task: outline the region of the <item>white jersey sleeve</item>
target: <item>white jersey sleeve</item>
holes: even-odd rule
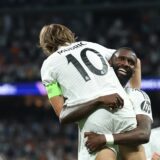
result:
[[[48,61],[44,61],[44,62],[41,68],[41,77],[43,85],[46,86],[56,81],[52,76],[52,65],[49,65]]]
[[[149,144],[150,144],[152,155],[155,151],[156,152],[160,154],[160,135],[159,137],[160,133],[160,127],[158,127],[153,129],[152,128],[151,132]]]
[[[145,144],[144,145],[145,150],[147,158],[147,160],[150,159],[151,160],[151,158],[154,152],[156,152],[160,154],[160,135],[159,137],[160,133],[160,127],[156,128],[155,128],[151,130],[150,140],[149,143]]]
[[[133,105],[136,115],[140,114],[147,115],[153,122],[152,111],[151,106],[151,102],[149,97],[144,91],[137,89],[135,89],[128,87],[126,88],[125,89],[127,94],[128,94],[131,101]]]

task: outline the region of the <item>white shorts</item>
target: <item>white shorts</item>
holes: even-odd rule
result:
[[[109,111],[108,111],[105,109],[99,109],[94,112],[86,119],[81,120],[78,124],[79,124],[79,147],[78,156],[78,160],[95,160],[96,156],[96,152],[95,154],[89,154],[86,147],[85,146],[84,132],[88,132],[91,131],[96,133],[107,134],[118,133],[122,133],[133,129],[136,128],[137,124],[136,118],[134,117],[127,118],[121,117],[117,117],[119,116],[115,115]],[[108,146],[108,148],[112,150],[116,153],[117,149],[117,145]]]

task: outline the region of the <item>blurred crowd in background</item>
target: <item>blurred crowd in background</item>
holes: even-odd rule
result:
[[[0,122],[0,157],[3,157],[3,159],[14,160],[76,160],[77,154],[77,136],[75,139],[75,135],[74,131],[72,134],[73,128],[73,127],[69,125],[67,127],[63,127],[63,130],[59,129],[59,124],[51,120],[37,121],[30,119],[29,121],[25,121],[22,123],[18,121],[8,121],[10,120]]]
[[[128,3],[128,2],[128,0],[106,0],[108,1],[104,0],[86,0],[88,1],[84,0],[68,0],[70,1],[66,0],[39,0],[37,4],[37,1],[29,0],[6,0],[8,1],[3,0],[1,1],[0,2],[0,6],[3,7],[17,7],[26,5],[25,6],[25,7],[30,6],[36,5],[40,7],[48,6],[53,5],[59,6],[60,5],[86,5],[103,4],[114,4],[112,3],[116,4],[119,3],[119,4],[124,3]],[[139,2],[143,1],[141,2],[147,3],[145,2],[150,2],[150,0],[144,0],[146,1],[142,0],[137,1],[133,0],[130,0],[129,2],[132,3]],[[154,2],[158,2],[160,0],[154,0]]]
[[[142,78],[147,77],[160,77],[160,47],[159,43],[160,39],[160,13],[157,8],[148,9],[124,8],[105,9],[97,8],[87,9],[79,7],[75,9],[65,8],[57,9],[55,5],[63,7],[63,4],[70,4],[74,5],[79,4],[106,4],[105,0],[98,1],[94,0],[85,1],[79,0],[64,1],[54,0],[41,0],[37,2],[30,0],[9,0],[7,1],[1,0],[0,4],[0,82],[4,83],[15,82],[29,82],[40,81],[40,68],[45,57],[39,47],[39,34],[40,30],[44,25],[52,23],[60,23],[69,27],[76,35],[78,40],[85,40],[99,43],[109,48],[116,49],[123,46],[130,47],[135,51],[142,62]],[[26,96],[28,97],[0,97],[0,160],[77,160],[77,145],[78,141],[77,128],[73,125],[60,126],[57,118],[46,97]],[[152,102],[153,114],[155,121],[153,126],[160,125],[159,119],[160,109],[157,104],[160,104],[160,93],[156,92],[148,92]],[[116,0],[117,3],[126,2],[126,0]],[[113,1],[107,1],[108,4]],[[18,9],[15,7],[23,7]],[[50,8],[43,8],[45,6]],[[9,9],[6,7],[13,7]]]
[[[77,160],[77,147],[78,139],[77,141],[78,133],[77,125],[73,124],[60,126],[58,119],[54,113],[52,108],[47,104],[48,100],[44,97],[38,97],[31,96],[27,97],[10,97],[0,98],[1,105],[0,112],[0,160]],[[43,103],[45,100],[45,104]]]
[[[111,12],[101,11],[89,12],[85,11],[74,14],[70,12],[51,13],[39,12],[31,13],[33,12],[17,13],[5,13],[0,15],[0,72],[1,82],[33,81],[40,80],[40,74],[39,70],[44,57],[41,51],[38,46],[39,44],[39,34],[40,30],[45,24],[56,23],[61,23],[66,25],[74,31],[79,40],[87,40],[99,43],[109,48],[118,48],[122,46],[125,46],[133,48],[141,59],[142,61],[142,72],[143,76],[160,76],[160,47],[159,43],[160,39],[160,23],[156,23],[160,21],[160,12],[156,11],[148,11],[144,13],[136,11],[135,12],[126,10],[128,11],[117,11]]]

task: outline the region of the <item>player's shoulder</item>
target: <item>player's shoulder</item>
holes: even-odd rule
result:
[[[149,97],[143,90],[139,89],[135,89],[127,87],[128,88],[125,88],[126,91],[133,105],[136,115],[141,114],[147,115],[149,116],[151,120],[153,120],[152,115],[151,102]]]
[[[87,45],[91,47],[96,47],[94,46],[98,47],[96,46],[101,47],[105,47],[95,42],[87,41],[79,41],[82,43]]]
[[[98,43],[89,41],[81,41],[81,43],[85,43],[85,44],[95,47],[93,46],[99,47],[103,47],[107,49],[108,48]]]
[[[101,45],[95,42],[88,41],[82,40],[84,41],[79,41],[79,42],[87,44],[92,45]],[[78,42],[74,42],[77,43],[78,43]]]
[[[109,48],[105,46],[95,42],[83,41],[81,42],[85,42],[89,47],[97,50],[104,51],[111,54],[111,55],[117,50],[110,48]]]
[[[45,72],[47,70],[52,66],[53,66],[53,61],[56,59],[52,57],[55,55],[52,54],[46,58],[43,62],[41,68],[41,73]]]
[[[48,65],[50,61],[50,56],[46,58],[43,62],[41,67],[41,71],[43,71]]]
[[[133,88],[129,87],[126,87],[125,90],[128,95],[133,98],[136,98],[141,99],[139,98],[144,99],[149,99],[149,98],[148,94],[144,91],[140,89]]]
[[[45,72],[48,65],[47,66],[47,61],[45,59],[43,62],[40,70],[41,76],[43,76]]]
[[[140,94],[144,94],[142,93],[146,94],[143,90],[135,88],[127,87],[125,87],[125,91],[129,94],[135,94],[139,93]]]

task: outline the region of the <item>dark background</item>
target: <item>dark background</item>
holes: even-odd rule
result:
[[[29,0],[0,0],[0,82],[4,83],[21,82],[31,82],[40,81],[40,68],[42,63],[45,58],[38,46],[38,38],[40,30],[44,25],[52,23],[60,23],[66,25],[75,33],[79,40],[86,40],[99,43],[109,48],[118,48],[123,46],[130,47],[136,52],[142,63],[142,78],[160,78],[160,1],[147,1],[107,0],[58,0],[41,0],[37,1]],[[77,128],[75,124],[60,126],[57,118],[46,97],[27,95],[29,96],[0,96],[0,159],[5,160],[77,160]],[[160,125],[160,90],[152,91],[146,90],[151,99],[154,121],[153,127]]]

